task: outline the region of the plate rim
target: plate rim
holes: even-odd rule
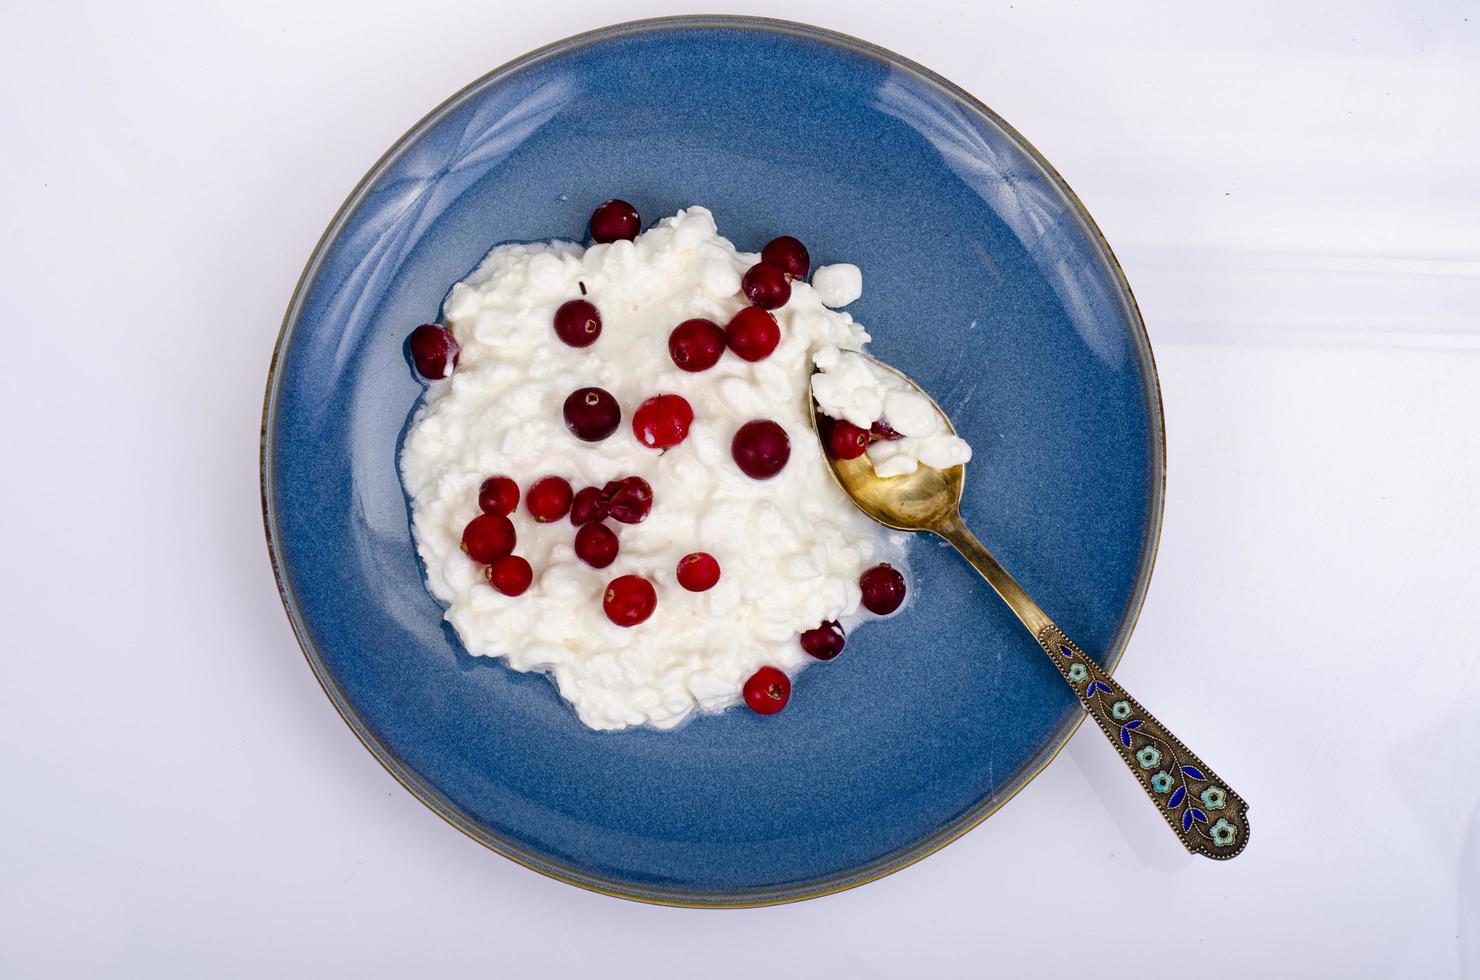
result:
[[[1098,248],[1119,291],[1132,326],[1138,362],[1147,378],[1147,413],[1153,429],[1152,502],[1134,593],[1106,654],[1103,669],[1112,674],[1122,658],[1139,619],[1154,571],[1164,516],[1166,468],[1165,427],[1162,394],[1154,354],[1137,301],[1116,255],[1081,200],[1041,151],[977,97],[932,70],[885,47],[834,30],[777,18],[703,14],[655,17],[626,21],[575,34],[529,51],[475,78],[421,117],[380,156],[355,185],[321,234],[296,282],[272,350],[262,414],[259,449],[259,490],[268,555],[280,598],[298,644],[323,691],[360,742],[407,791],[453,827],[494,852],[542,875],[589,891],[648,904],[690,908],[745,908],[786,904],[834,894],[883,878],[930,856],[978,826],[1018,794],[1051,763],[1086,718],[1078,711],[1050,735],[1044,747],[1009,780],[1006,787],[916,842],[862,866],[809,882],[712,893],[630,885],[541,857],[473,821],[383,745],[338,689],[306,628],[278,549],[278,520],[272,501],[272,421],[281,386],[281,356],[302,311],[307,284],[316,276],[328,251],[374,181],[433,124],[485,86],[551,57],[598,43],[635,34],[697,29],[736,29],[780,34],[835,46],[904,70],[961,101],[1018,144],[1049,179]]]

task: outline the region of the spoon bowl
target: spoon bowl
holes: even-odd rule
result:
[[[964,464],[942,470],[923,465],[907,475],[885,478],[877,476],[866,453],[850,460],[834,458],[824,450],[824,457],[836,482],[861,510],[877,522],[898,530],[936,532],[957,517],[965,479]],[[861,352],[854,352],[867,360],[875,370],[889,373],[930,401],[946,428],[955,436],[956,431],[949,417],[932,398],[911,379],[895,369]],[[821,435],[830,421],[814,400],[812,416],[814,431]]]

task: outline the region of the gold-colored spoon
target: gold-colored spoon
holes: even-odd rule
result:
[[[887,478],[876,477],[867,454],[851,460],[833,459],[824,449],[823,454],[838,485],[866,515],[893,529],[934,532],[955,547],[1009,606],[1040,645],[1189,852],[1215,859],[1229,859],[1241,853],[1250,838],[1246,802],[1092,660],[1058,627],[967,527],[958,512],[964,484],[964,465],[941,470],[922,465],[912,474]],[[895,369],[871,359],[874,367],[890,373],[929,399],[928,393]],[[828,421],[813,402],[814,427],[820,435]],[[952,421],[931,399],[945,426],[954,434]]]

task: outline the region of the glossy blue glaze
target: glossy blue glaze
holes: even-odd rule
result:
[[[984,540],[1079,644],[1105,663],[1118,658],[1148,579],[1161,510],[1161,426],[1150,350],[1119,272],[1073,198],[1017,136],[956,89],[886,52],[813,29],[762,21],[682,19],[626,25],[551,46],[479,81],[425,119],[372,171],[327,232],[290,310],[269,387],[263,461],[269,536],[290,616],[328,693],[366,743],[414,792],[469,833],[541,871],[636,898],[714,904],[788,900],[864,881],[929,853],[1013,794],[1059,746],[1080,712],[1054,666],[965,563],[932,539],[913,544],[914,597],[905,614],[858,630],[839,659],[802,672],[787,711],[767,719],[739,709],[668,732],[594,733],[583,728],[546,679],[466,655],[423,586],[396,466],[400,437],[420,392],[402,347],[410,327],[436,317],[444,292],[496,242],[580,236],[594,204],[621,195],[651,220],[697,202],[713,208],[722,232],[748,250],[783,232],[805,240],[817,264],[850,260],[864,269],[865,295],[850,311],[874,333],[873,352],[925,384],[976,448],[963,509]]]

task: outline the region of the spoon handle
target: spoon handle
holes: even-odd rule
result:
[[[960,551],[1022,620],[1188,851],[1218,860],[1236,857],[1249,842],[1248,804],[1079,647],[1036,604],[957,516],[936,531]]]

